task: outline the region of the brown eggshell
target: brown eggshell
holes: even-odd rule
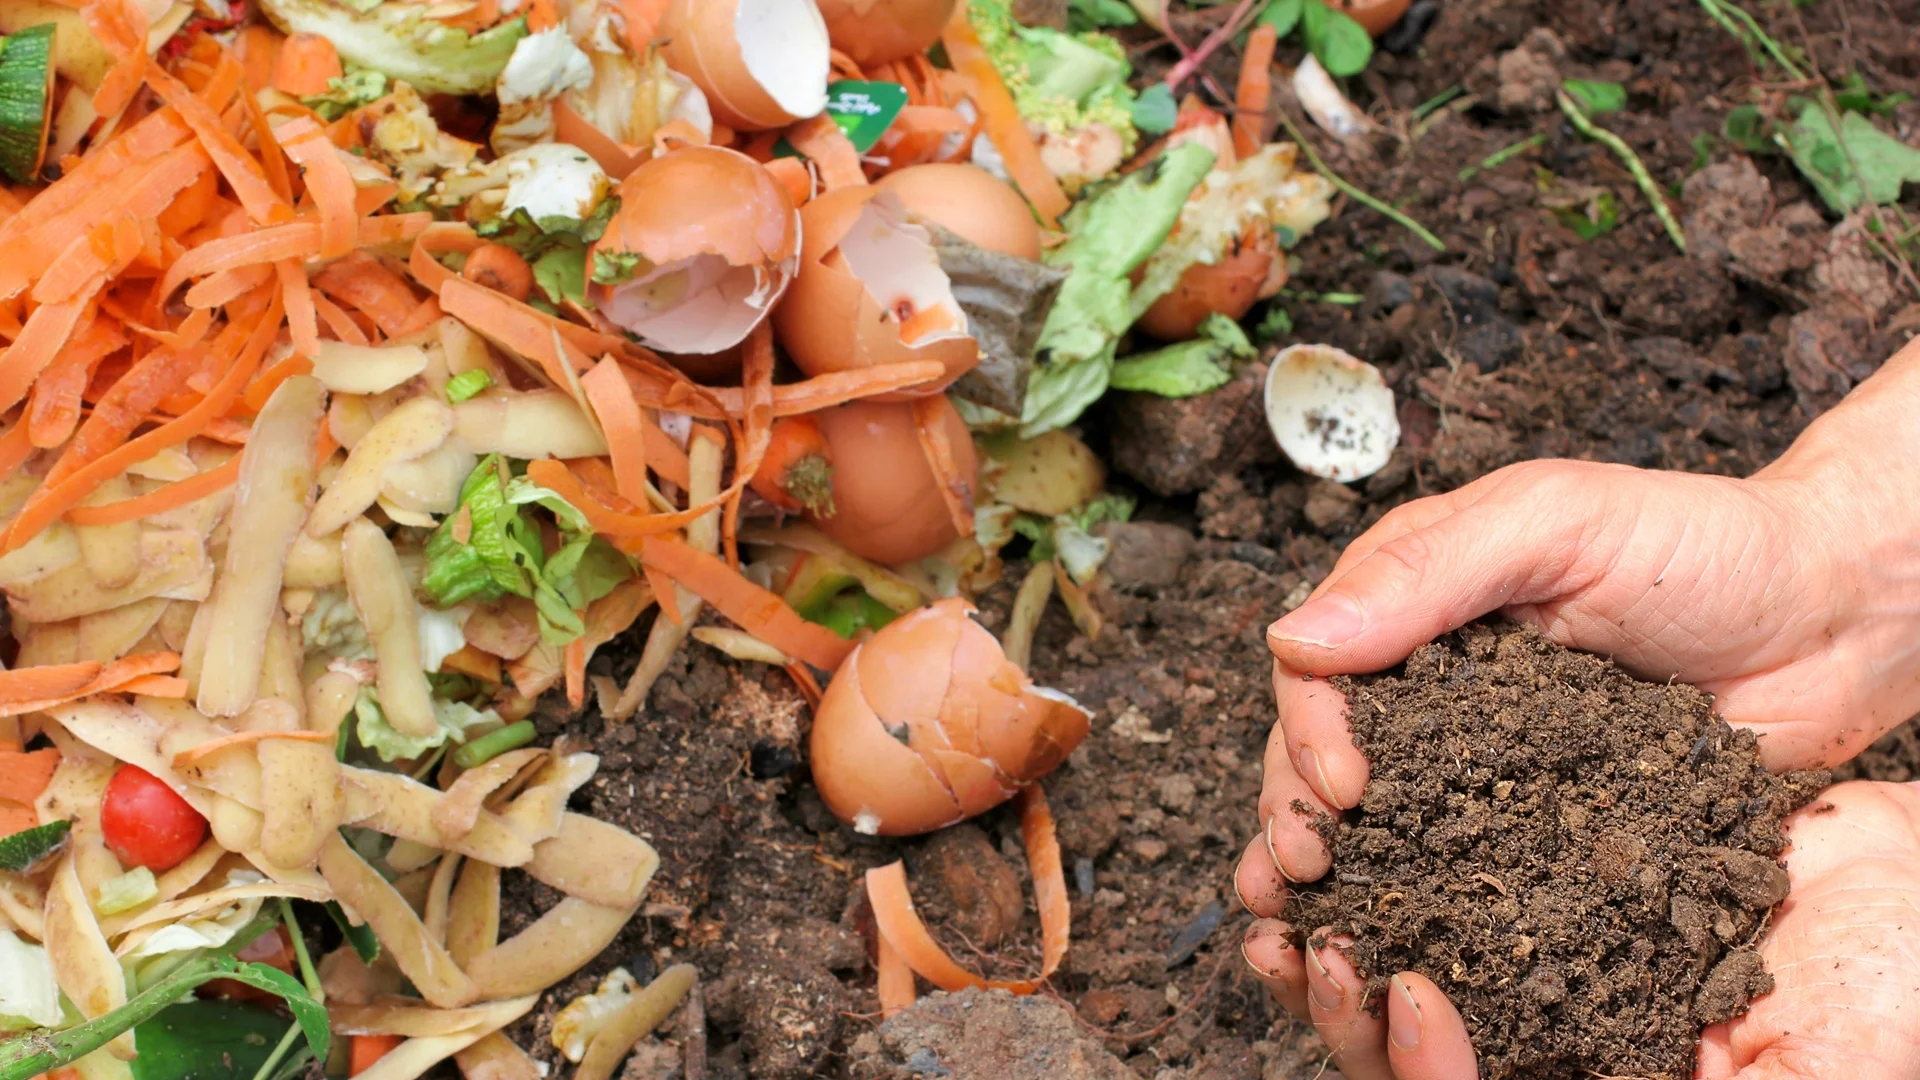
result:
[[[877,399],[896,402],[936,394],[979,362],[977,341],[967,334],[948,334],[909,345],[900,340],[901,320],[849,269],[841,245],[859,225],[869,204],[882,199],[881,212],[896,214],[906,230],[925,231],[905,223],[905,208],[896,197],[865,185],[833,190],[813,199],[801,211],[802,244],[798,272],[786,297],[773,314],[777,338],[795,365],[810,376],[894,363],[936,360],[947,370],[943,379]],[[876,285],[892,286],[905,277],[890,274]]]
[[[776,129],[816,114],[824,108],[830,64],[830,45],[815,0],[672,0],[660,29],[668,66],[690,78],[705,94],[715,120],[739,131]],[[785,100],[763,81],[770,77],[789,87]],[[742,33],[742,24],[762,27],[751,37]],[[756,15],[776,16],[771,22],[756,21]]]
[[[975,165],[955,163],[932,163],[901,169],[881,178],[874,187],[898,196],[910,211],[936,223],[981,248],[1036,261],[1041,255],[1041,231],[1026,201],[1014,188]]]
[[[601,314],[622,329],[632,331],[651,347],[674,354],[715,354],[690,365],[719,378],[738,365],[726,352],[771,312],[796,275],[799,253],[799,216],[789,192],[763,166],[737,151],[711,147],[686,147],[652,159],[634,169],[617,188],[622,205],[595,246],[595,253],[633,253],[660,269],[692,260],[728,287],[707,286],[689,294],[714,308],[693,308],[670,328],[656,320],[679,305],[677,300],[663,308],[651,308],[652,300],[641,301],[639,312],[621,302],[631,284],[591,286],[591,295]],[[714,257],[739,270],[719,270]]]
[[[814,412],[835,462],[832,481],[835,514],[814,519],[821,529],[859,556],[888,565],[899,565],[935,554],[958,536],[919,441],[909,404],[862,401]],[[977,491],[978,463],[972,440],[956,410],[943,400],[941,411],[958,470]]]
[[[1350,16],[1372,35],[1377,37],[1384,33],[1402,18],[1410,5],[1411,0],[1327,0],[1329,6]]]
[[[997,641],[971,620],[971,604],[953,597],[905,615],[863,642],[842,664],[817,711],[811,738],[811,755],[817,789],[832,813],[864,832],[900,837],[941,828],[1000,804],[1056,766],[1087,735],[1089,715],[1061,695],[1038,688],[1006,658]]]
[[[833,45],[863,67],[868,68],[922,53],[938,40],[958,5],[958,0],[820,0],[819,6]]]
[[[1166,343],[1193,339],[1202,320],[1215,311],[1236,320],[1242,318],[1260,296],[1274,265],[1278,245],[1272,229],[1258,222],[1234,244],[1234,249],[1214,264],[1195,264],[1188,269],[1169,293],[1153,303],[1135,325],[1145,333]]]
[[[893,736],[865,699],[856,663],[865,645],[852,652],[825,692],[815,713],[810,740],[810,757],[817,790],[833,814],[861,829],[863,813],[869,815],[881,835],[910,835],[934,830],[961,820],[960,808],[944,781],[934,773],[925,759]]]
[[[626,177],[616,190],[623,202],[595,249],[638,253],[655,263],[666,263],[707,253],[719,254],[735,265],[779,264],[796,255],[801,228],[791,194],[768,170],[742,153],[719,147],[685,147],[647,161]]]

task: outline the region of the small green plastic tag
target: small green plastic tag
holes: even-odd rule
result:
[[[857,153],[864,154],[878,142],[907,103],[908,95],[904,87],[896,83],[841,80],[829,84],[825,111],[848,137]],[[803,156],[783,137],[774,148],[775,157]]]

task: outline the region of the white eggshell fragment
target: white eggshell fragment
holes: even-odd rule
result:
[[[1323,345],[1302,344],[1285,349],[1276,356],[1269,369],[1265,391],[1265,405],[1269,424],[1277,443],[1298,468],[1311,475],[1348,483],[1369,476],[1386,465],[1401,436],[1393,395],[1377,368],[1338,349]]]

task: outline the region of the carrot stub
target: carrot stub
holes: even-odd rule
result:
[[[273,64],[271,81],[274,88],[293,97],[308,97],[327,94],[331,80],[343,77],[344,73],[342,62],[333,44],[322,36],[303,32],[292,34],[281,43]]]
[[[1236,110],[1231,125],[1235,153],[1243,159],[1253,156],[1265,142],[1269,121],[1267,117],[1271,95],[1272,64],[1278,35],[1272,25],[1263,22],[1249,35],[1236,90]]]

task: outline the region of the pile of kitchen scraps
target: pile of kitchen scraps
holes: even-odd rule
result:
[[[1396,971],[1417,970],[1434,979],[1466,1016],[1483,1076],[1491,1078],[1591,1075],[1690,1078],[1700,1028],[1743,1013],[1749,1000],[1773,987],[1753,946],[1788,889],[1780,821],[1826,786],[1824,771],[1770,776],[1758,761],[1756,737],[1712,715],[1710,699],[1691,686],[1641,683],[1603,659],[1563,650],[1531,629],[1475,624],[1420,649],[1401,667],[1380,675],[1333,681],[1348,696],[1355,740],[1373,767],[1361,808],[1319,826],[1332,850],[1332,869],[1320,882],[1300,887],[1285,916],[1320,944],[1329,932],[1353,936],[1352,958],[1374,998]]]

